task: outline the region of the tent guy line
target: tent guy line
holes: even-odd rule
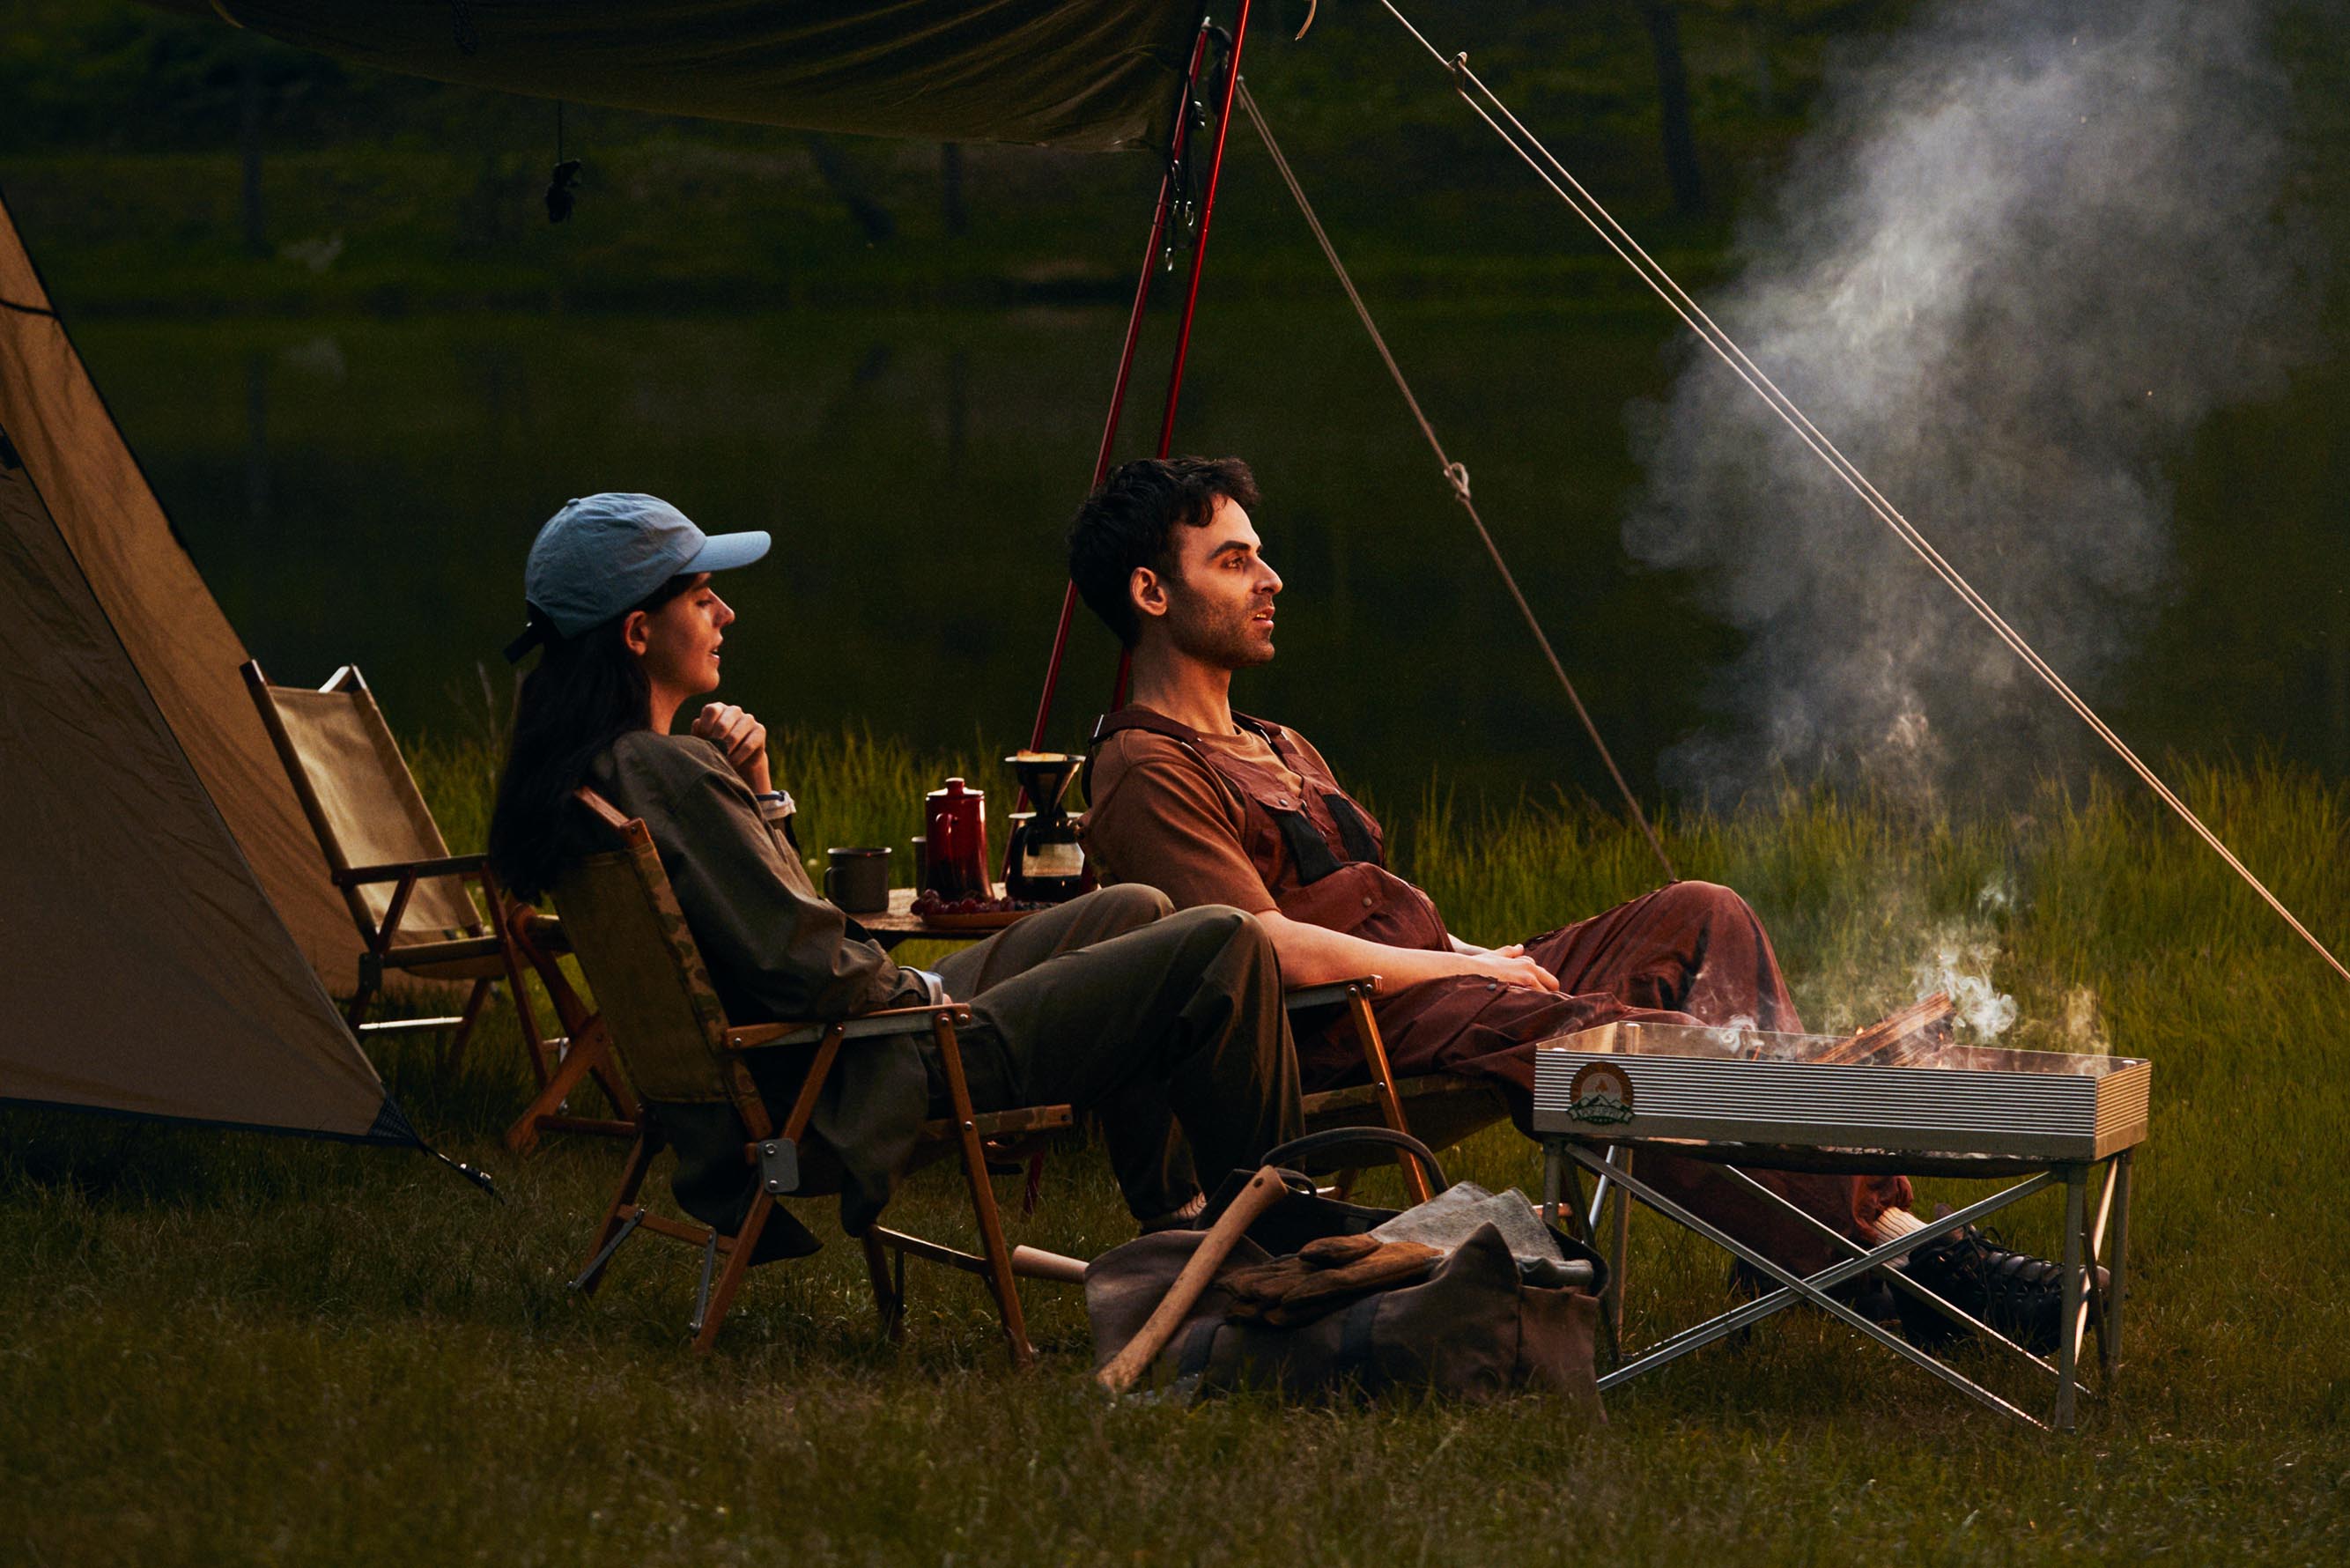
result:
[[[1576,716],[1620,793],[1630,818],[1642,833],[1669,882],[1680,880],[1666,849],[1606,743],[1472,501],[1467,466],[1451,460],[1300,184],[1244,80],[1239,86],[1239,99],[1427,441],[1434,452],[1448,487],[1465,512]]]
[[[1388,0],[1380,5],[1446,70],[1460,98],[1705,344],[1930,570],[2298,935],[2343,979],[2350,981],[2350,971],[2123,740],[1822,431],[1544,146],[1470,67],[1465,51],[1448,58]]]

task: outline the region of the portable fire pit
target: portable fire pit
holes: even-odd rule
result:
[[[2096,1330],[2103,1386],[2109,1386],[2118,1359],[2126,1275],[2131,1154],[2147,1134],[2151,1064],[2142,1059],[2002,1050],[1952,1044],[1928,1014],[1844,1037],[1648,1023],[1611,1023],[1549,1041],[1537,1049],[1534,1126],[1544,1143],[1544,1213],[1555,1220],[1571,1185],[1570,1224],[1596,1235],[1614,1195],[1607,1321],[1612,1340],[1619,1334],[1630,1204],[1635,1198],[1743,1260],[1780,1287],[1619,1362],[1599,1383],[1607,1390],[1804,1300],[1981,1401],[2036,1427],[2074,1425],[2084,1334]],[[2026,1350],[1888,1265],[1956,1228],[2061,1184],[2064,1193],[2064,1294],[2054,1363]],[[2016,1179],[1996,1193],[1908,1236],[1864,1249],[1743,1175],[1738,1168]],[[1796,1217],[1846,1254],[1825,1269],[1802,1279],[1640,1180],[1634,1158],[1643,1147],[1721,1163],[1762,1199]],[[1871,1271],[2055,1379],[2052,1422],[2043,1421],[1829,1295],[1832,1289]],[[1588,1169],[1599,1183],[1585,1210],[1580,1172]],[[2092,1210],[2089,1187],[2101,1166],[2104,1179]]]

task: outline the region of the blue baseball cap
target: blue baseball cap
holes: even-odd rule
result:
[[[509,661],[518,661],[532,647],[551,638],[573,638],[609,621],[638,605],[674,576],[746,566],[766,555],[773,541],[764,530],[708,535],[674,506],[652,495],[631,493],[604,493],[569,501],[543,525],[533,543],[525,571],[527,629],[505,649]]]

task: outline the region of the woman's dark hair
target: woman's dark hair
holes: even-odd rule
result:
[[[584,851],[587,840],[572,793],[587,781],[591,764],[624,733],[648,727],[651,694],[648,678],[620,635],[628,613],[656,610],[691,587],[697,579],[691,575],[673,577],[630,611],[571,639],[552,638],[518,693],[511,743],[489,826],[487,852],[492,868],[509,891],[532,901],[546,893],[569,861]]]
[[[1175,525],[1205,526],[1212,518],[1219,497],[1253,510],[1262,501],[1249,466],[1238,458],[1137,459],[1121,466],[1081,505],[1067,535],[1070,578],[1086,602],[1128,648],[1134,646],[1139,632],[1139,619],[1128,592],[1133,571],[1144,566],[1164,574],[1172,563],[1171,535]]]

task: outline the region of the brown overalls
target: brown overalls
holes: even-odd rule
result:
[[[1736,893],[1714,884],[1681,881],[1583,921],[1527,939],[1524,951],[1561,981],[1556,993],[1468,976],[1428,981],[1383,993],[1373,1005],[1393,1068],[1403,1075],[1439,1071],[1493,1080],[1521,1130],[1530,1132],[1535,1043],[1615,1020],[1731,1024],[1797,1032],[1803,1028],[1760,920]],[[1285,770],[1247,764],[1178,722],[1134,705],[1102,719],[1096,743],[1124,731],[1142,731],[1171,740],[1240,806],[1243,848],[1283,916],[1391,946],[1446,951],[1451,942],[1440,915],[1425,893],[1386,869],[1382,828],[1308,748],[1278,725],[1235,714],[1235,722],[1263,738]],[[1696,1212],[1804,1272],[1835,1261],[1832,1249],[1806,1228],[1762,1201],[1716,1166],[1650,1152],[1642,1158],[1641,1175]],[[1878,1214],[1911,1201],[1908,1180],[1754,1171],[1750,1174],[1841,1233],[1864,1241]],[[1312,1093],[1365,1080],[1360,1049],[1342,1025],[1296,1042],[1304,1088]],[[1149,881],[1147,856],[1121,855],[1132,867],[1104,858],[1120,846],[1095,846],[1105,879]]]

